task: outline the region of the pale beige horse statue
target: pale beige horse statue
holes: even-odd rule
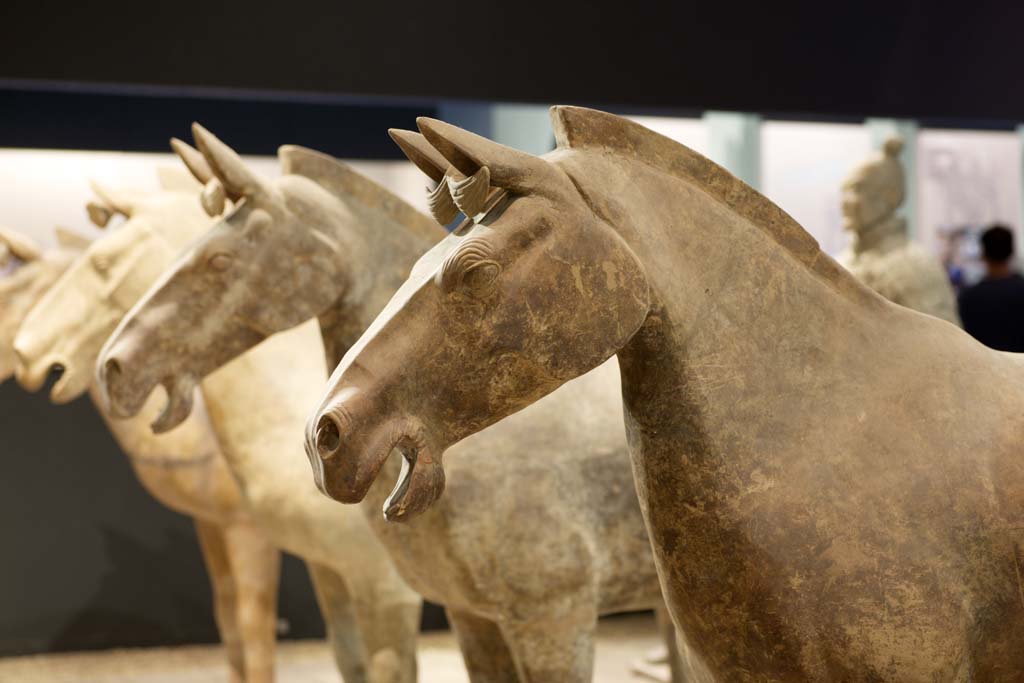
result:
[[[458,446],[449,455],[447,495],[421,517],[404,496],[409,470],[396,453],[368,477],[361,508],[408,582],[425,597],[446,606],[473,683],[532,681],[582,682],[591,680],[593,635],[598,614],[663,606],[659,586],[633,487],[622,424],[618,372],[613,362],[569,385],[547,401]],[[238,208],[199,241],[127,317],[109,343],[102,362],[117,364],[116,380],[106,373],[111,398],[130,413],[138,399],[124,402],[125,395],[144,397],[161,377],[174,376],[202,377],[269,335],[318,315],[330,362],[334,365],[402,282],[417,256],[446,235],[440,226],[383,189],[327,155],[289,145],[280,150],[284,174],[274,182],[256,176],[228,146],[198,126],[194,131],[201,153],[178,142],[179,153],[206,183],[208,197],[227,195],[239,201]],[[678,663],[677,680],[698,681],[695,664]],[[439,204],[451,196],[432,198],[439,221],[451,220]],[[254,392],[264,398],[273,394],[262,388]],[[385,516],[407,522],[400,525],[387,522]]]
[[[193,519],[213,590],[214,614],[227,655],[231,681],[239,683],[267,683],[273,681],[279,554],[245,509],[236,483],[229,473],[201,403],[191,419],[165,435],[153,435],[148,425],[158,407],[152,402],[136,418],[118,421],[99,411],[143,487],[162,504]],[[90,373],[102,342],[117,320],[98,315],[86,317],[78,302],[108,283],[98,280],[88,264],[73,265],[89,244],[81,238],[76,243],[71,233],[57,232],[61,248],[45,251],[0,282],[0,351],[5,359],[2,380],[18,369],[18,379],[28,390],[37,391],[54,365],[64,370],[50,395],[55,403],[67,403],[88,390],[95,404],[98,396]],[[114,212],[133,211],[142,223],[152,211],[142,200],[132,207],[121,193],[102,192],[119,200],[100,198],[91,206]],[[167,193],[167,204],[180,208],[193,207],[195,203],[195,193]],[[6,288],[7,280],[22,282],[19,288]],[[14,353],[16,338],[20,359]]]
[[[1024,357],[988,350],[952,324],[892,304],[863,285],[820,250],[814,239],[775,205],[705,157],[623,118],[587,109],[557,106],[552,113],[558,148],[543,158],[521,153],[436,120],[420,120],[421,134],[457,170],[448,183],[479,198],[466,213],[473,218],[418,261],[408,281],[341,362],[307,432],[307,446],[324,487],[340,497],[358,497],[392,445],[403,448],[411,470],[404,496],[411,508],[425,509],[442,493],[445,450],[616,355],[620,363],[626,427],[636,482],[670,611],[692,647],[722,682],[1024,681]]]
[[[146,419],[108,420],[120,438],[133,441],[124,444],[142,478],[165,477],[154,489],[191,494],[193,505],[220,503],[220,515],[253,524],[253,519],[272,542],[307,560],[338,665],[346,683],[415,681],[415,638],[419,616],[419,599],[402,582],[362,516],[317,495],[303,465],[300,441],[303,409],[249,411],[240,416],[235,409],[247,392],[245,381],[256,381],[270,369],[288,368],[285,380],[260,387],[285,399],[296,386],[307,395],[321,387],[326,374],[322,351],[296,354],[319,342],[315,325],[277,337],[267,347],[245,357],[188,394],[198,409],[188,420],[154,440],[148,425],[166,420],[158,394],[148,399],[142,412]],[[121,318],[174,259],[181,247],[207,230],[212,222],[200,206],[200,186],[191,180],[188,191],[147,193],[104,190],[101,208],[92,207],[94,214],[124,213],[128,222],[95,242],[34,309],[14,344],[25,365],[18,372],[24,384],[37,388],[54,364],[65,369],[54,389],[54,400],[68,400],[89,388],[100,347]],[[231,557],[243,577],[249,572],[255,580],[266,562]],[[272,585],[255,594],[272,608],[275,597]],[[189,437],[194,444],[171,451],[166,441]],[[150,442],[157,444],[140,455],[138,450]],[[261,612],[249,605],[255,619]],[[215,454],[218,444],[225,459]],[[276,578],[276,555],[271,569]]]
[[[78,256],[85,245],[74,242],[68,245],[66,237],[76,240],[71,233],[58,230],[59,246],[45,251],[29,237],[12,230],[0,228],[0,383],[13,377],[17,363],[13,345],[14,338],[22,322],[32,307]]]

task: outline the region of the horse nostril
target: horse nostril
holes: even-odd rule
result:
[[[322,458],[330,456],[334,454],[340,445],[340,432],[337,424],[329,415],[325,415],[320,418],[316,431],[316,444],[318,453]]]
[[[119,362],[114,358],[108,358],[104,364],[104,377],[108,384],[112,382],[116,382],[121,375],[122,369]]]

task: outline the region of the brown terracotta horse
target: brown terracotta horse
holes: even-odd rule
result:
[[[99,411],[143,487],[162,504],[193,519],[213,588],[214,614],[227,654],[231,681],[241,683],[273,681],[279,553],[244,510],[238,488],[227,469],[202,406],[192,419],[166,435],[153,435],[148,426],[155,406],[151,405],[137,418],[116,421]],[[20,380],[32,390],[39,389],[54,359],[64,370],[54,389],[53,400],[62,404],[82,394],[90,383],[90,371],[104,336],[89,343],[91,324],[103,325],[101,318],[81,319],[82,310],[69,305],[62,293],[72,292],[76,302],[91,285],[86,274],[63,279],[81,255],[86,244],[75,242],[72,234],[58,232],[59,248],[49,250],[27,249],[28,240],[0,237],[22,264],[6,278],[0,278],[0,357],[5,359],[0,370],[0,382],[10,377],[19,361]],[[33,364],[35,350],[50,357],[40,373],[26,374],[26,366]],[[179,195],[183,209],[194,203],[194,196]],[[21,338],[20,359],[14,353],[16,335]],[[146,220],[146,211],[140,207],[140,220]],[[93,205],[108,206],[103,199]]]
[[[422,135],[458,172],[452,177],[490,185],[467,223],[418,261],[409,279],[340,364],[306,435],[323,486],[340,498],[359,498],[393,445],[402,449],[411,469],[404,498],[409,509],[426,510],[445,486],[441,457],[450,446],[532,403],[616,353],[621,366],[626,425],[636,480],[661,579],[674,619],[720,681],[1021,681],[1024,673],[1024,358],[984,348],[953,325],[892,304],[853,280],[781,209],[709,160],[632,122],[597,111],[558,106],[553,112],[558,148],[544,158],[523,154],[438,121],[420,120]],[[422,146],[409,156],[415,161],[430,151]]]
[[[598,614],[662,606],[656,573],[633,489],[621,418],[618,371],[613,363],[592,372],[522,414],[458,446],[449,454],[448,495],[422,516],[406,515],[401,486],[390,494],[390,484],[401,477],[401,457],[391,457],[361,503],[364,513],[406,580],[426,598],[445,605],[458,637],[472,682],[537,681],[583,682],[591,680],[593,632]],[[146,393],[160,377],[184,375],[200,378],[260,341],[261,337],[318,315],[330,364],[335,364],[405,278],[416,257],[445,235],[440,226],[336,160],[310,150],[288,146],[280,151],[284,174],[272,183],[257,176],[224,144],[198,126],[194,131],[203,155],[179,142],[176,149],[216,196],[222,191],[240,201],[238,208],[195,245],[131,313],[108,345],[104,362],[114,361],[120,372],[106,380],[113,400]],[[677,663],[676,680],[699,681],[697,663]],[[218,258],[231,263],[227,272],[215,267]],[[388,524],[382,512],[408,523]]]

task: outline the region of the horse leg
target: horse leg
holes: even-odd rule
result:
[[[419,632],[422,602],[398,577],[396,573],[388,581],[376,571],[360,571],[356,569],[347,574],[346,578],[354,597],[353,604],[369,663],[369,680],[373,683],[413,683],[417,682],[416,638]]]
[[[665,605],[660,605],[655,610],[657,626],[667,652],[667,661],[671,674],[670,679],[671,683],[694,683],[685,674],[684,664],[680,654],[680,645],[677,639],[677,634],[675,626]]]
[[[514,658],[521,683],[549,683],[556,680],[562,683],[591,683],[593,674],[594,644],[597,616],[593,609],[585,609],[554,619],[541,621],[501,623],[501,630]]]
[[[692,650],[687,643],[683,634],[677,630],[665,605],[661,605],[655,611],[658,628],[668,650],[668,661],[671,673],[671,683],[715,683],[716,679]]]
[[[327,636],[338,669],[345,683],[369,683],[364,645],[349,588],[342,577],[330,567],[307,562],[317,601],[326,626]]]
[[[446,609],[447,616],[461,651],[468,674],[470,683],[520,683],[512,655],[498,626],[493,622],[465,611]]]
[[[214,614],[220,636],[228,657],[230,683],[245,683],[245,666],[243,650],[236,617],[236,587],[227,553],[226,542],[222,528],[215,524],[195,518],[194,523],[201,550],[210,580],[213,594]]]
[[[270,543],[263,532],[250,521],[226,527],[224,531],[229,559],[236,589],[236,605],[237,623],[242,645],[247,683],[271,683],[274,679],[274,655],[276,635],[277,607],[277,596],[280,568],[280,551]]]

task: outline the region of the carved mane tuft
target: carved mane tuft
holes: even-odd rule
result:
[[[817,241],[777,205],[717,164],[687,147],[627,119],[591,109],[567,106],[554,106],[551,110],[552,123],[558,148],[598,148],[612,150],[631,157],[692,183],[764,231],[808,266],[815,266],[822,252]]]
[[[369,209],[383,212],[395,221],[422,236],[436,240],[443,236],[443,230],[431,219],[385,188],[360,174],[342,162],[326,154],[297,145],[284,145],[279,148],[278,155],[282,165],[282,173],[302,175],[312,180],[336,196],[354,199]]]

